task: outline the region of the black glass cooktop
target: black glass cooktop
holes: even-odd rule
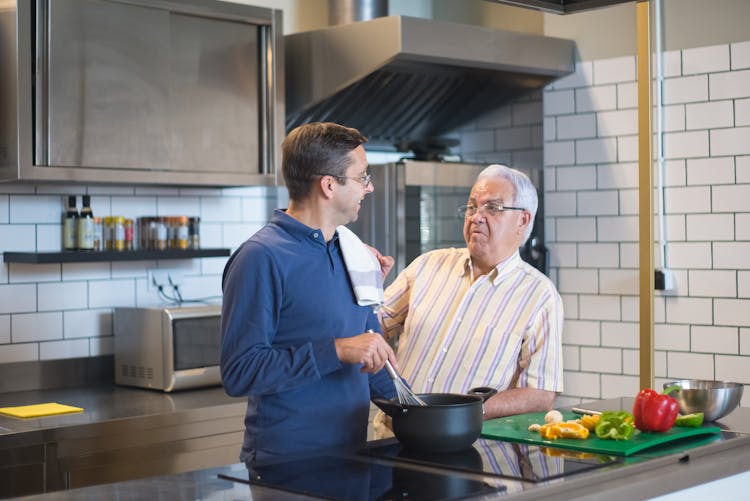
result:
[[[509,479],[538,482],[564,477],[606,466],[622,463],[622,459],[614,456],[598,455],[480,438],[468,449],[462,452],[434,454],[412,451],[403,447],[394,439],[371,442],[359,451],[359,454],[391,461],[443,468],[477,474],[496,476]]]
[[[319,456],[292,460],[264,466],[256,466],[244,476],[232,476],[219,474],[220,478],[233,481],[262,486],[324,499],[346,501],[435,500],[447,501],[504,491],[505,485],[492,486],[478,478],[453,471],[425,471],[408,464],[387,464],[362,458],[323,455]]]

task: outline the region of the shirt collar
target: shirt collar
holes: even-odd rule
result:
[[[495,266],[488,275],[488,279],[496,286],[521,264],[521,259],[518,250],[509,257]],[[470,256],[467,249],[467,253],[461,274],[461,276],[472,277],[472,265]]]
[[[314,241],[326,245],[322,230],[309,227],[286,213],[286,209],[275,209],[271,218],[271,222],[277,225],[287,232],[293,237],[299,241]],[[332,242],[338,238],[337,232],[335,233]]]

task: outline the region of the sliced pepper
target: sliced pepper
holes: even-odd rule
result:
[[[700,412],[684,415],[679,415],[676,419],[674,425],[681,427],[699,427],[703,424],[704,418],[704,413]]]
[[[679,388],[679,386],[666,388],[663,393],[659,393],[652,389],[648,388],[641,390],[636,397],[633,409],[633,413],[636,427],[642,431],[664,432],[669,430],[674,424],[679,412],[679,406],[678,401],[668,395],[669,392]]]
[[[579,423],[573,422],[558,422],[554,423],[549,423],[542,426],[539,431],[542,438],[549,440],[554,440],[560,438],[565,438],[586,439],[589,435],[589,430]]]
[[[560,457],[576,459],[594,459],[602,457],[596,454],[585,452],[576,451],[570,450],[559,449],[550,447],[540,447],[540,451],[544,454],[551,457]]]
[[[635,426],[634,427],[633,416],[629,413],[625,411],[605,411],[600,416],[599,421],[595,428],[595,433],[598,438],[618,440],[627,440],[633,435]]]
[[[600,417],[599,415],[591,415],[587,414],[582,416],[579,420],[584,427],[590,431],[594,431],[597,424],[598,424]]]

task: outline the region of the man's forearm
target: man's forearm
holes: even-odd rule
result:
[[[556,396],[555,392],[530,388],[515,388],[499,392],[484,403],[484,420],[511,415],[533,412],[549,411],[552,407]]]

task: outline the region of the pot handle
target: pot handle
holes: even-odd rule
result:
[[[496,394],[497,394],[497,390],[493,388],[489,387],[474,387],[476,388],[471,388],[468,392],[469,395],[476,395],[481,397],[483,402],[485,402],[491,397]]]
[[[387,415],[393,418],[401,414],[404,414],[408,412],[407,408],[398,404],[393,403],[392,401],[381,398],[376,398],[371,401]]]

